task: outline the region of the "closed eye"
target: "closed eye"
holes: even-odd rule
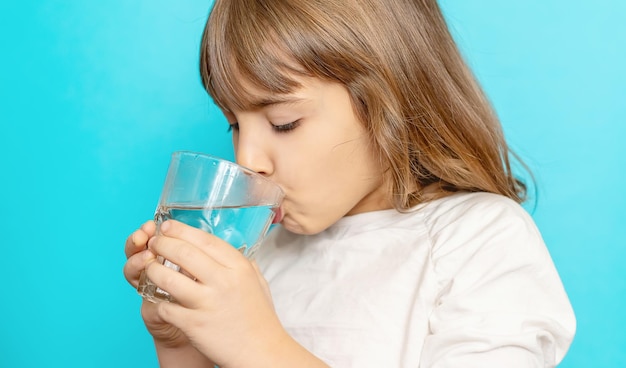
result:
[[[296,120],[296,121],[290,123],[277,125],[272,124],[272,127],[275,132],[280,133],[285,133],[293,130],[300,125],[300,120]]]
[[[300,122],[301,121],[297,120],[295,121],[290,123],[277,125],[271,124],[274,131],[278,133],[285,133],[295,129],[300,123]],[[233,132],[239,131],[239,124],[240,123],[237,122],[229,124],[227,131],[228,133]]]
[[[228,133],[239,130],[239,123],[235,122],[236,123],[229,124],[229,126],[227,130]]]

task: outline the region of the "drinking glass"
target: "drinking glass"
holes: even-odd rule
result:
[[[179,151],[173,153],[162,192],[154,217],[157,227],[157,235],[161,223],[169,219],[173,219],[215,235],[229,243],[247,257],[251,258],[268,230],[284,196],[279,186],[262,175],[229,161],[213,156],[195,152]],[[142,272],[137,292],[150,302],[174,301],[170,294],[150,281]],[[182,271],[179,266],[157,255],[157,261],[177,271]]]

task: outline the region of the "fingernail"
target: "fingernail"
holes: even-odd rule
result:
[[[151,237],[148,242],[147,245],[149,250],[150,249],[151,249],[155,241],[156,237]]]
[[[164,232],[168,230],[170,226],[170,225],[169,221],[165,220],[167,221],[162,222],[160,226],[160,228],[161,232]]]

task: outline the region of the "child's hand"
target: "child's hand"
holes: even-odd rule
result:
[[[149,261],[155,259],[155,255],[150,251],[148,249],[147,244],[150,238],[154,236],[156,232],[156,224],[152,221],[147,221],[127,238],[125,245],[125,254],[127,258],[127,262],[124,266],[124,275],[127,280],[133,287],[137,288],[141,272]]]
[[[180,266],[191,278],[155,262],[149,262],[146,267],[147,274],[151,281],[172,295],[178,303],[164,302],[154,305],[149,312],[155,312],[159,320],[177,327],[197,349],[219,365],[240,366],[254,366],[257,358],[269,354],[280,355],[279,346],[290,338],[282,327],[275,313],[267,284],[254,263],[247,259],[232,246],[215,236],[173,220],[168,220],[161,225],[160,235],[149,240],[149,249]],[[130,279],[135,280],[132,273]]]
[[[155,255],[152,251],[148,250],[147,243],[156,233],[156,224],[152,221],[148,221],[128,237],[125,244],[125,252],[127,260],[123,270],[125,278],[136,289],[138,285],[141,272],[145,269],[146,265],[156,259]],[[156,305],[150,302],[144,301],[142,305],[141,313],[145,324],[148,330],[152,335],[156,342],[167,347],[177,347],[188,344],[188,340],[177,328],[162,320],[158,315]]]

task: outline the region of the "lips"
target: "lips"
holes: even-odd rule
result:
[[[275,214],[272,223],[275,224],[281,222],[283,218],[283,214],[282,209],[283,208],[279,207],[274,210]]]

